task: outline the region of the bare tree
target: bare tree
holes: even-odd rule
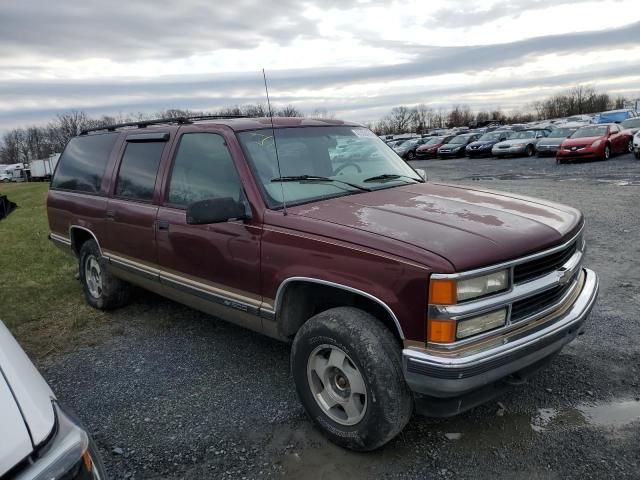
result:
[[[291,105],[287,105],[285,106],[280,108],[276,110],[277,111],[273,114],[276,116],[283,117],[302,117],[304,116],[301,111],[298,110],[295,106]]]

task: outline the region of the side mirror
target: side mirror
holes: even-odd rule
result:
[[[187,207],[186,218],[187,224],[194,225],[220,223],[235,219],[246,219],[250,218],[246,211],[245,205],[229,197],[217,198],[207,199],[191,203]]]

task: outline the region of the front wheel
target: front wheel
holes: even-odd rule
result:
[[[407,153],[407,160],[414,160],[416,156],[415,152],[411,151]]]
[[[97,309],[106,310],[116,308],[122,306],[127,303],[130,295],[130,285],[123,281],[113,276],[107,269],[107,262],[102,256],[99,248],[97,244],[94,240],[89,240],[83,243],[80,249],[79,262],[79,272],[87,303]]]
[[[377,319],[364,311],[350,307],[337,307],[315,315],[302,326],[294,339],[291,355],[291,368],[298,395],[307,413],[321,431],[333,442],[345,448],[360,451],[369,451],[382,446],[396,436],[408,422],[413,410],[413,397],[403,377],[401,358],[401,346],[389,330]]]
[[[525,153],[527,157],[531,157],[535,154],[535,150],[533,146],[532,145],[528,145],[526,148],[526,149]]]
[[[633,151],[633,140],[630,140],[628,144],[628,149],[627,147],[628,153],[632,153]]]
[[[609,159],[611,155],[611,150],[609,145],[606,145],[604,150],[603,159],[604,161],[609,160]]]

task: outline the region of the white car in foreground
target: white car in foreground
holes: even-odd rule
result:
[[[106,478],[102,464],[90,436],[73,415],[61,407],[50,388],[4,324],[0,321],[0,475],[1,479],[30,480],[100,480]]]

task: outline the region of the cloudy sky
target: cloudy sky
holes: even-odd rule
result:
[[[182,108],[205,110],[228,105],[264,102],[261,68],[267,69],[273,102],[290,103],[307,112],[323,108],[347,120],[366,121],[378,119],[394,105],[426,103],[436,107],[462,103],[477,109],[498,107],[508,110],[583,82],[614,94],[640,96],[640,11],[637,0],[480,0],[380,1],[350,0],[156,0],[147,2],[128,0],[25,0],[1,2],[0,10],[0,129],[45,121],[64,111],[77,108],[95,115]]]

